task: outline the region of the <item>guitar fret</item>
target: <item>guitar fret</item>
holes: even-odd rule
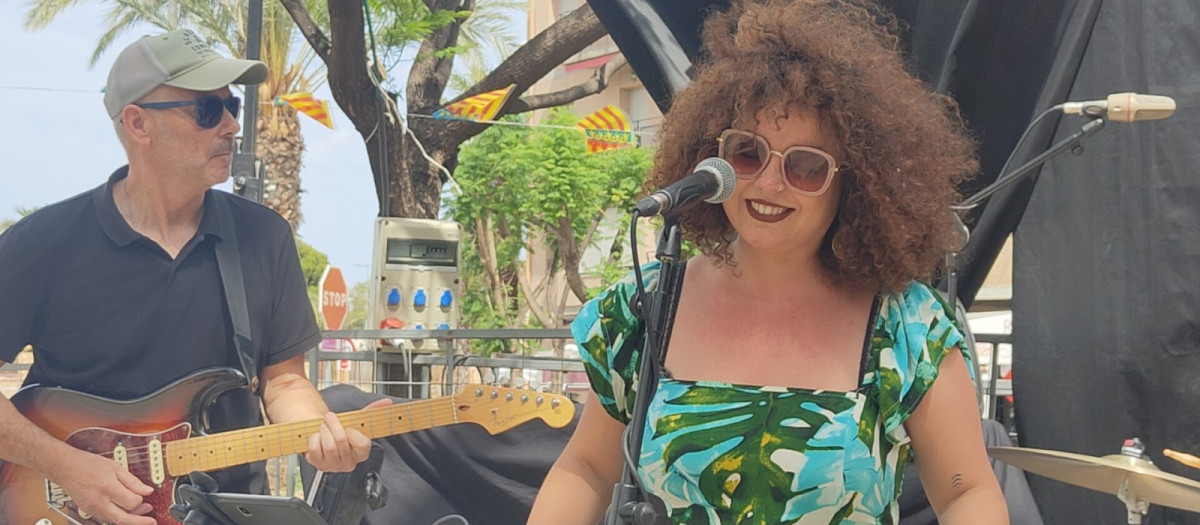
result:
[[[471,412],[459,413],[457,395],[409,402],[373,410],[349,412],[337,415],[345,428],[359,430],[370,439],[390,436],[465,421],[459,417],[465,413],[472,416],[466,420],[488,427],[490,432],[501,431],[516,424],[544,415],[540,411],[550,410],[550,404],[533,406],[509,405],[512,401],[501,394],[499,388],[489,387],[475,391],[466,405]],[[172,476],[179,476],[194,470],[211,471],[287,455],[306,453],[308,438],[320,430],[321,419],[308,421],[268,425],[175,441],[168,444],[167,469]],[[518,414],[501,418],[501,410],[507,408],[517,409]],[[501,420],[503,429],[491,428],[487,422]],[[572,410],[568,402],[557,406],[565,406]]]

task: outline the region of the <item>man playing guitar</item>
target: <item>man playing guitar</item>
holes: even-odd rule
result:
[[[370,441],[362,432],[345,429],[304,374],[304,353],[321,339],[307,295],[291,228],[279,215],[260,205],[211,188],[229,179],[240,100],[230,91],[229,84],[257,85],[269,75],[263,62],[222,58],[189,30],[144,37],[122,51],[111,69],[103,100],[129,160],[97,188],[34,212],[0,235],[0,331],[0,364],[11,361],[29,344],[36,358],[25,384],[62,388],[115,400],[140,399],[201,370],[217,367],[241,369],[215,245],[237,235],[256,371],[250,371],[251,388],[226,388],[202,409],[212,433],[260,425],[260,400],[271,423],[323,420],[307,437],[306,460],[322,471],[347,472],[369,455]],[[82,517],[119,524],[152,525],[165,518],[147,499],[157,490],[133,474],[118,459],[131,463],[147,454],[155,440],[121,452],[120,457],[89,453],[69,445],[18,411],[12,402],[0,396],[0,460],[36,472],[67,495]],[[221,491],[266,493],[265,471],[260,462],[215,473]]]

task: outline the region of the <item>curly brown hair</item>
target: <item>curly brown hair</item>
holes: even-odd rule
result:
[[[710,14],[703,28],[705,55],[690,86],[677,95],[660,132],[648,189],[661,188],[686,176],[698,161],[717,154],[717,136],[743,116],[758,116],[764,111],[785,111],[794,105],[816,109],[822,127],[836,142],[836,155],[843,167],[838,212],[820,248],[821,262],[834,282],[894,291],[903,289],[914,279],[931,279],[951,245],[955,229],[949,206],[958,200],[957,183],[978,170],[974,147],[952,100],[930,91],[907,71],[899,47],[896,19],[866,0],[736,0],[728,11]],[[684,213],[679,222],[685,236],[707,254],[733,265],[731,249],[732,227],[720,206],[701,206]]]

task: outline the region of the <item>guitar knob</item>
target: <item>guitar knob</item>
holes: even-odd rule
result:
[[[496,399],[500,396],[499,395],[498,391],[494,390],[491,393],[491,397],[492,399]]]
[[[514,398],[514,395],[510,392],[506,394],[506,401],[507,401],[511,402]]]
[[[482,388],[477,388],[475,391],[475,396],[478,398],[483,396],[483,392]]]
[[[559,408],[560,402],[558,398],[553,398],[551,401],[551,406],[556,409]]]
[[[529,399],[528,395],[523,394],[521,397],[521,402],[522,404],[527,403]]]

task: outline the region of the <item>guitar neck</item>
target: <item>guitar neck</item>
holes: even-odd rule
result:
[[[191,438],[168,443],[166,448],[167,470],[173,476],[181,476],[194,471],[213,471],[282,456],[307,452],[309,438],[320,429],[321,419],[284,424],[276,424]],[[371,439],[385,437],[459,422],[454,395],[451,396],[338,414],[338,419],[347,430],[354,429]]]

